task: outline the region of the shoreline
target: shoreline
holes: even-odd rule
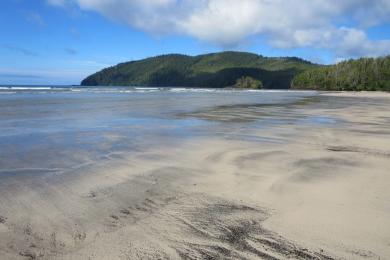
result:
[[[390,92],[380,91],[318,91],[321,95],[330,96],[336,96],[355,97],[390,97]]]
[[[251,108],[247,116],[294,117],[301,123],[276,125],[263,128],[252,127],[244,130],[248,139],[243,138],[240,129],[218,135],[185,140],[175,147],[159,146],[145,150],[117,153],[107,161],[80,169],[67,176],[48,176],[28,181],[15,179],[10,185],[2,186],[0,204],[0,252],[9,259],[87,259],[104,259],[203,258],[208,257],[243,258],[260,258],[337,259],[341,258],[370,259],[386,258],[390,256],[390,225],[389,192],[386,186],[390,181],[387,170],[390,166],[390,129],[390,103],[386,101],[390,95],[382,96],[365,93],[350,96],[343,93],[319,93],[319,100],[295,105],[287,109],[268,107]],[[233,107],[229,111],[232,123],[245,111],[245,107]],[[364,97],[365,103],[358,99],[340,100],[336,97]],[[212,120],[226,120],[218,110]],[[201,116],[192,112],[191,117]]]

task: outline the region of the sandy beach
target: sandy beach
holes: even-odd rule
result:
[[[176,142],[167,141],[126,152],[114,149],[103,158],[92,163],[84,163],[64,174],[46,174],[36,178],[31,172],[49,171],[48,167],[36,166],[23,175],[23,169],[18,169],[19,177],[14,176],[15,171],[2,169],[0,188],[0,259],[287,259],[390,259],[390,93],[318,93],[290,104],[272,105],[241,104],[209,107],[191,111],[177,111],[175,117],[228,125],[213,128],[213,134],[195,136]],[[264,125],[256,121],[280,118],[281,122]],[[120,136],[111,134],[110,138],[117,140]],[[75,157],[82,158],[83,154],[78,152]]]

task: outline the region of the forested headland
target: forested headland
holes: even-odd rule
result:
[[[310,62],[294,57],[285,57],[271,58],[251,53],[241,52],[222,52],[195,56],[191,56],[176,54],[165,55],[134,61],[119,64],[96,73],[88,77],[82,81],[81,85],[86,86],[147,86],[170,87],[197,87],[220,88],[226,87],[253,88],[285,89],[290,87],[292,79],[299,73],[311,68],[319,66]]]
[[[390,91],[390,56],[377,58],[363,58],[356,60],[343,61],[334,65],[319,65],[294,57],[268,57],[246,52],[221,52],[195,56],[176,54],[163,55],[136,61],[125,62],[112,67],[107,68],[88,77],[80,83],[84,86],[146,86],[169,87],[191,87],[222,88],[226,87],[245,88],[286,89],[290,88],[297,89],[331,90],[336,91],[340,90],[353,91],[372,90]]]

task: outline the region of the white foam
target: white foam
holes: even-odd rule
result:
[[[48,87],[9,87],[9,89],[14,90],[51,90],[54,88]]]
[[[168,91],[173,92],[197,92],[201,93],[208,92],[216,92],[219,90],[215,89],[198,88],[169,88]]]
[[[159,88],[151,87],[136,87],[133,89],[138,90],[159,90]]]

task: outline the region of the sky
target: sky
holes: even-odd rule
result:
[[[316,63],[330,64],[351,58],[384,56],[390,54],[390,0],[142,0],[0,0],[0,84],[28,85],[64,85],[79,84],[83,78],[106,67],[122,62],[171,53],[193,55],[230,50],[252,52],[266,56],[297,56]]]

